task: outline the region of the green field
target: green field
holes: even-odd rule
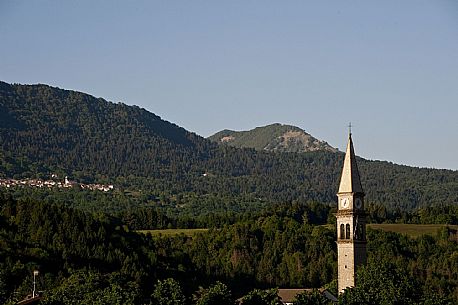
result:
[[[458,230],[458,225],[431,224],[426,225],[420,224],[368,224],[367,226],[372,229],[376,229],[393,232],[404,234],[408,235],[412,237],[417,237],[425,234],[432,235],[436,234],[439,229],[447,226],[452,229]]]
[[[381,230],[398,233],[405,234],[412,237],[417,237],[425,234],[432,235],[436,234],[439,229],[444,227],[448,227],[455,230],[458,230],[458,225],[430,224],[426,225],[420,224],[368,224],[367,226],[372,229]],[[143,234],[149,233],[153,236],[170,236],[183,234],[187,236],[194,236],[195,234],[207,232],[209,229],[162,229],[160,230],[139,230],[136,232]],[[327,227],[331,227],[333,225],[324,225]]]
[[[187,236],[194,236],[195,234],[207,232],[209,230],[207,229],[164,229],[160,230],[139,230],[136,232],[144,234],[150,233],[153,236],[167,236],[178,235],[183,234]]]

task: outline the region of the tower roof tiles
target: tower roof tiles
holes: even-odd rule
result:
[[[360,177],[356,161],[356,157],[354,151],[353,144],[351,136],[351,133],[349,133],[348,143],[347,145],[343,168],[341,176],[339,188],[338,193],[364,193],[363,190],[360,179]]]

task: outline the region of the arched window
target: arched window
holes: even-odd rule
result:
[[[346,239],[350,239],[350,225],[348,224],[346,224]]]
[[[340,239],[345,239],[345,226],[346,225],[342,224],[340,226],[340,236],[339,234]]]

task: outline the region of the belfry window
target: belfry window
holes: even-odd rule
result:
[[[347,239],[350,239],[350,225],[348,224],[346,224],[346,232],[345,236],[346,234],[345,238]]]
[[[340,233],[339,235],[340,239],[345,239],[345,226],[346,225],[342,224],[340,226]]]

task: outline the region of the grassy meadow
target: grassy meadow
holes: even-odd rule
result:
[[[432,224],[368,224],[367,226],[372,229],[381,230],[398,233],[405,234],[411,237],[417,237],[425,234],[430,235],[435,235],[440,228],[447,227],[458,231],[458,225]],[[208,231],[208,229],[201,228],[199,229],[171,229],[149,230],[139,230],[136,232],[143,234],[150,234],[153,236],[170,236],[183,234],[187,236],[193,236],[199,233],[204,233]],[[324,225],[329,228],[334,225]]]
[[[381,230],[399,233],[408,235],[412,237],[417,237],[424,234],[433,235],[437,233],[439,229],[444,227],[448,227],[455,230],[458,230],[458,225],[431,224],[368,224],[367,226],[373,229]]]

